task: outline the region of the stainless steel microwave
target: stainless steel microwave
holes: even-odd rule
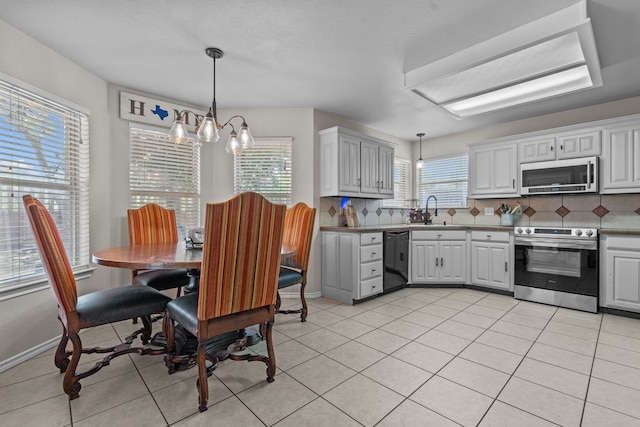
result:
[[[520,195],[530,195],[581,193],[598,193],[598,157],[589,157],[520,164]]]

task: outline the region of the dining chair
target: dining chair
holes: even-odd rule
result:
[[[81,387],[80,380],[97,372],[114,358],[125,354],[134,353],[142,355],[159,355],[164,353],[164,349],[148,347],[132,347],[133,340],[139,335],[143,344],[147,344],[151,337],[151,326],[150,315],[164,312],[167,302],[172,299],[151,287],[129,285],[105,289],[79,296],[73,272],[56,225],[51,215],[41,202],[30,195],[24,195],[23,200],[39,253],[58,307],[58,317],[63,327],[63,333],[54,357],[55,365],[64,373],[63,388],[70,400],[78,398]],[[124,339],[123,343],[107,348],[83,348],[80,336],[80,330],[130,319],[139,316],[143,322],[143,327]],[[105,357],[83,372],[76,371],[82,353],[106,353]],[[66,349],[70,340],[71,350]]]
[[[137,245],[159,243],[178,243],[178,234],[175,214],[174,210],[167,209],[156,204],[148,204],[136,209],[128,209],[127,213],[128,221],[129,241],[130,245]],[[182,287],[188,285],[190,280],[186,269],[161,269],[157,270],[132,270],[132,283],[145,285],[161,291],[177,288],[177,296],[180,296]]]
[[[308,311],[307,305],[304,293],[307,281],[307,275],[316,210],[310,207],[303,202],[299,202],[286,211],[283,239],[283,245],[287,245],[296,250],[296,253],[291,257],[282,260],[282,264],[280,268],[278,284],[278,289],[286,288],[301,283],[300,292],[302,307],[296,310],[280,310],[281,301],[279,292],[277,296],[276,307],[276,313],[287,314],[300,313],[301,322],[305,322],[307,317]]]
[[[274,320],[285,211],[285,205],[271,203],[262,196],[253,192],[244,192],[224,202],[210,203],[206,205],[205,234],[199,292],[185,295],[168,302],[163,323],[163,333],[167,341],[167,352],[165,360],[169,373],[173,373],[187,358],[176,354],[175,337],[175,326],[176,322],[197,338],[196,361],[198,368],[199,411],[207,410],[208,394],[207,378],[217,366],[218,362],[228,359],[234,360],[263,361],[266,365],[267,382],[273,382],[276,369],[276,363],[272,339],[272,328]],[[231,349],[206,353],[207,341],[222,334],[240,330],[254,325],[264,326],[267,355],[237,354],[230,353],[245,348],[245,339]],[[206,360],[212,364],[206,367]]]

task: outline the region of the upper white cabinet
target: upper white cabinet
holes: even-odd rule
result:
[[[627,122],[605,127],[603,139],[604,150],[601,162],[602,177],[601,193],[631,193],[640,192],[640,118]]]
[[[392,145],[384,141],[370,137],[339,127],[334,127],[320,131],[320,145],[321,183],[320,196],[340,196],[370,198],[393,198],[393,183],[394,149]]]
[[[514,143],[496,143],[470,146],[469,157],[469,198],[478,198],[514,197],[518,195],[518,146]]]
[[[525,163],[551,160],[593,156],[597,156],[601,154],[600,129],[586,129],[564,133],[560,133],[554,132],[547,135],[519,140],[519,163]]]

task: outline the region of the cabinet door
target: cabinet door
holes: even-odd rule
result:
[[[617,308],[636,312],[640,312],[640,251],[607,250],[606,263],[606,272],[605,299],[607,307]]]
[[[635,192],[640,191],[640,124],[633,126],[609,130],[605,130],[604,135],[604,155],[602,159],[603,178],[602,187],[603,192],[613,193],[620,192]]]
[[[506,145],[502,144],[495,147],[488,147],[474,148],[470,150],[469,179],[469,197],[474,198],[498,197],[516,195],[518,191],[517,172],[518,171],[517,154],[518,146],[515,144]]]
[[[548,137],[537,140],[524,141],[520,143],[519,151],[520,155],[520,163],[524,163],[548,160],[554,160],[556,157],[555,149],[556,141],[556,137]]]
[[[411,283],[424,283],[435,282],[437,279],[436,273],[438,268],[435,263],[437,259],[437,245],[435,242],[421,241],[414,241],[411,245]]]
[[[361,184],[360,189],[361,193],[378,194],[378,145],[367,141],[362,141],[360,146],[361,154]]]
[[[501,289],[511,291],[511,283],[512,283],[509,266],[509,244],[505,243],[487,242],[471,242],[471,264],[471,283],[477,285]]]
[[[439,278],[441,282],[445,283],[449,282],[464,283],[466,276],[465,272],[466,268],[466,243],[462,242],[441,242],[439,245]]]
[[[360,192],[360,140],[347,136],[341,135],[339,138],[339,190],[347,192]]]
[[[382,144],[379,149],[379,166],[378,170],[379,188],[379,193],[393,198],[394,196],[394,149],[391,147],[382,146]]]
[[[323,296],[337,300],[347,304],[352,304],[355,288],[358,284],[358,251],[359,245],[357,239],[357,234],[350,233],[322,232],[322,263],[321,274],[322,292]]]
[[[578,133],[579,134],[562,135],[558,136],[558,140],[557,145],[558,149],[557,154],[557,159],[573,158],[591,156],[599,156],[601,153],[601,147],[600,130],[594,130],[594,131]]]

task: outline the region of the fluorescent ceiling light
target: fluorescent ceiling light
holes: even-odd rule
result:
[[[461,118],[497,110],[602,85],[599,63],[590,21],[586,16],[586,5],[583,1],[560,11],[440,60],[405,73],[405,88]]]

